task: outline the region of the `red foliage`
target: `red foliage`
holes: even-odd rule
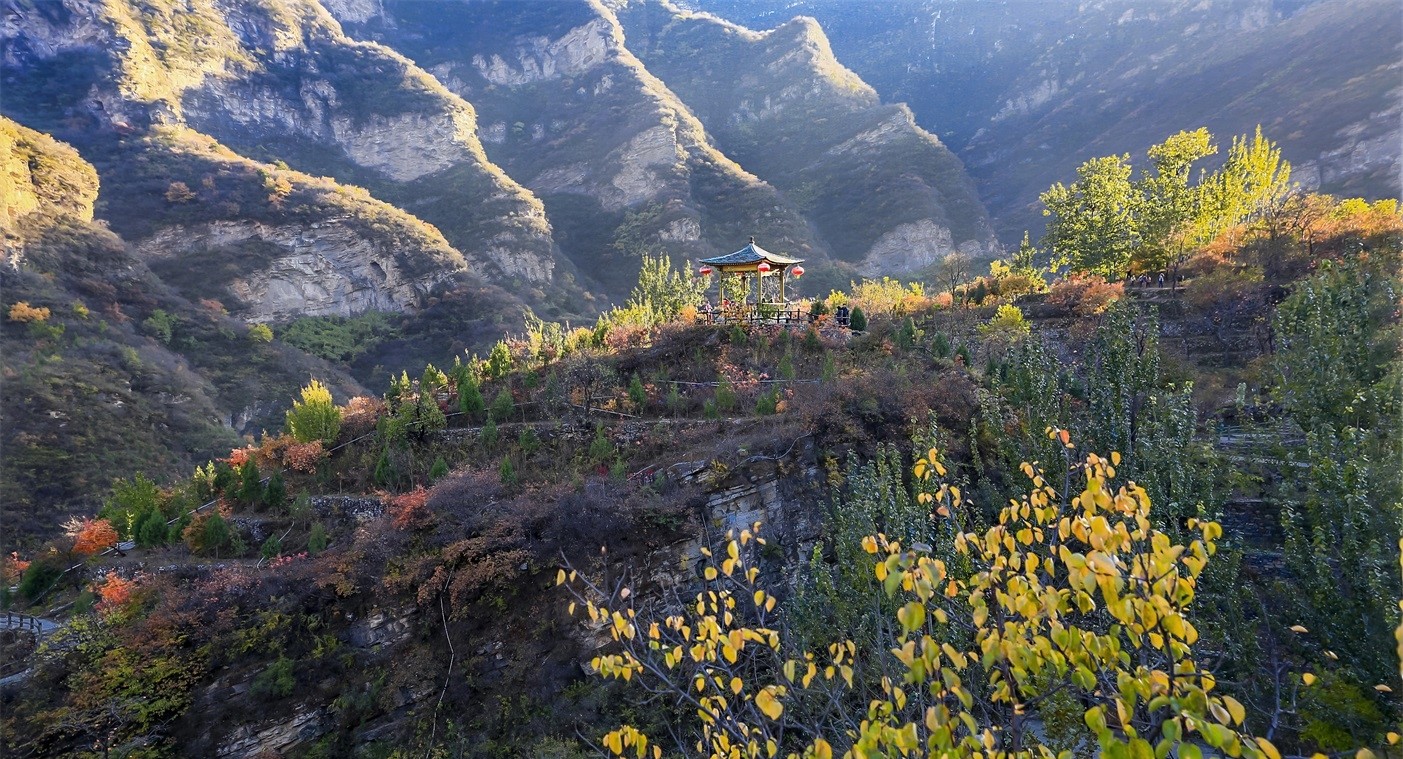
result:
[[[284,451],[283,460],[293,470],[306,473],[313,473],[319,463],[326,455],[322,442],[318,439],[308,443],[288,445]]]
[[[83,520],[75,536],[74,551],[84,555],[90,555],[95,554],[115,545],[119,538],[118,533],[109,521],[105,519]]]
[[[380,399],[367,396],[358,396],[351,399],[345,406],[341,407],[342,425],[342,433],[354,438],[369,431],[376,423],[385,410],[385,403]]]
[[[12,552],[0,565],[0,581],[8,583],[12,583],[18,580],[29,567],[31,562],[21,559],[17,552]]]
[[[427,507],[428,491],[420,485],[408,493],[388,498],[393,526],[398,529],[417,529],[428,525],[432,520],[432,513]]]
[[[287,451],[297,444],[295,438],[286,434],[272,436],[265,434],[262,438],[258,447],[255,452],[258,465],[261,470],[269,470],[278,468],[284,460]]]
[[[1048,303],[1081,316],[1088,316],[1102,313],[1110,304],[1123,297],[1123,283],[1109,283],[1101,276],[1075,273],[1054,284],[1049,290],[1047,298]]]
[[[130,601],[134,590],[136,586],[134,582],[121,578],[115,572],[107,574],[105,582],[94,588],[100,599],[96,607],[97,611],[104,617],[118,610]]]
[[[249,448],[232,449],[229,456],[226,460],[230,467],[237,469],[242,467],[250,458],[254,451]]]

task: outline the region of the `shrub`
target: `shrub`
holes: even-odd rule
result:
[[[248,336],[251,342],[258,344],[264,344],[269,343],[273,340],[274,335],[270,327],[265,324],[260,323],[256,323],[249,326],[248,331]]]
[[[495,447],[498,441],[499,437],[498,427],[495,420],[490,416],[480,433],[479,438],[484,448],[489,450]]]
[[[588,450],[588,456],[591,463],[602,464],[615,456],[615,450],[613,443],[608,439],[603,423],[597,425],[596,434]]]
[[[142,322],[143,329],[146,333],[164,344],[169,344],[172,340],[174,328],[177,324],[178,318],[161,309],[155,309],[148,318]]]
[[[16,303],[10,308],[8,317],[10,321],[21,323],[30,323],[47,321],[52,312],[46,307],[33,307],[27,302],[22,301]]]
[[[307,544],[308,552],[315,555],[325,550],[328,544],[328,537],[325,529],[321,522],[313,522],[310,530]]]
[[[993,317],[986,323],[979,325],[978,329],[981,334],[997,339],[1016,340],[1029,334],[1031,329],[1030,325],[1019,308],[1011,304],[1004,304],[999,307]]]
[[[773,390],[769,392],[760,394],[756,402],[755,413],[762,416],[771,415],[777,413],[778,401],[778,390]]]
[[[55,560],[47,559],[37,560],[31,563],[22,576],[18,588],[19,593],[32,602],[52,587],[63,574],[63,569]]]
[[[429,481],[435,481],[447,474],[449,470],[448,464],[442,456],[438,456],[433,463],[428,474]]]
[[[277,510],[281,510],[285,502],[286,490],[281,470],[275,470],[264,489],[262,502],[265,507]]]
[[[494,398],[490,411],[491,418],[498,421],[505,421],[509,419],[515,407],[514,401],[511,392],[506,388],[502,388]]]
[[[628,387],[628,395],[635,410],[641,411],[646,403],[647,399],[647,393],[639,377],[635,374],[632,378]]]
[[[499,467],[499,477],[503,486],[512,487],[518,484],[518,476],[512,463],[510,455],[504,456]]]
[[[1123,283],[1108,283],[1102,276],[1074,273],[1055,284],[1048,290],[1047,303],[1080,316],[1087,316],[1099,314],[1123,296]]]
[[[286,430],[300,443],[307,443],[318,440],[328,445],[333,444],[339,435],[341,423],[341,411],[335,404],[328,388],[317,380],[313,379],[310,384],[302,389],[300,398],[286,414]]]
[[[296,685],[293,669],[293,661],[281,655],[276,661],[264,669],[253,681],[251,690],[257,696],[273,698],[283,698],[292,694]]]
[[[867,318],[863,311],[860,307],[853,307],[850,317],[850,329],[855,332],[861,332],[866,331],[868,324]]]

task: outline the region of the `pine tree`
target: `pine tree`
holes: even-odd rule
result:
[[[430,482],[435,481],[448,474],[449,470],[448,464],[442,456],[438,456],[431,467],[428,475]]]

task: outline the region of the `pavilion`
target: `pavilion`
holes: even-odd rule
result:
[[[772,253],[755,244],[755,238],[750,236],[748,245],[737,251],[723,256],[701,259],[699,273],[705,276],[714,273],[739,276],[746,285],[747,300],[752,290],[747,279],[753,276],[755,284],[753,290],[756,304],[781,305],[785,303],[784,286],[786,276],[798,277],[803,275],[802,260]],[[767,278],[774,278],[777,283],[777,287],[766,287]]]

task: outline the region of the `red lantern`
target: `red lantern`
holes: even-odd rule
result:
[[[769,263],[762,261],[757,266],[757,271],[763,274],[768,272],[772,269]]]
[[[802,266],[795,265],[790,271],[791,275],[797,278],[801,277],[804,273],[804,270]]]
[[[713,269],[709,266],[704,265],[698,269],[698,273],[702,276],[708,276],[713,273]]]

